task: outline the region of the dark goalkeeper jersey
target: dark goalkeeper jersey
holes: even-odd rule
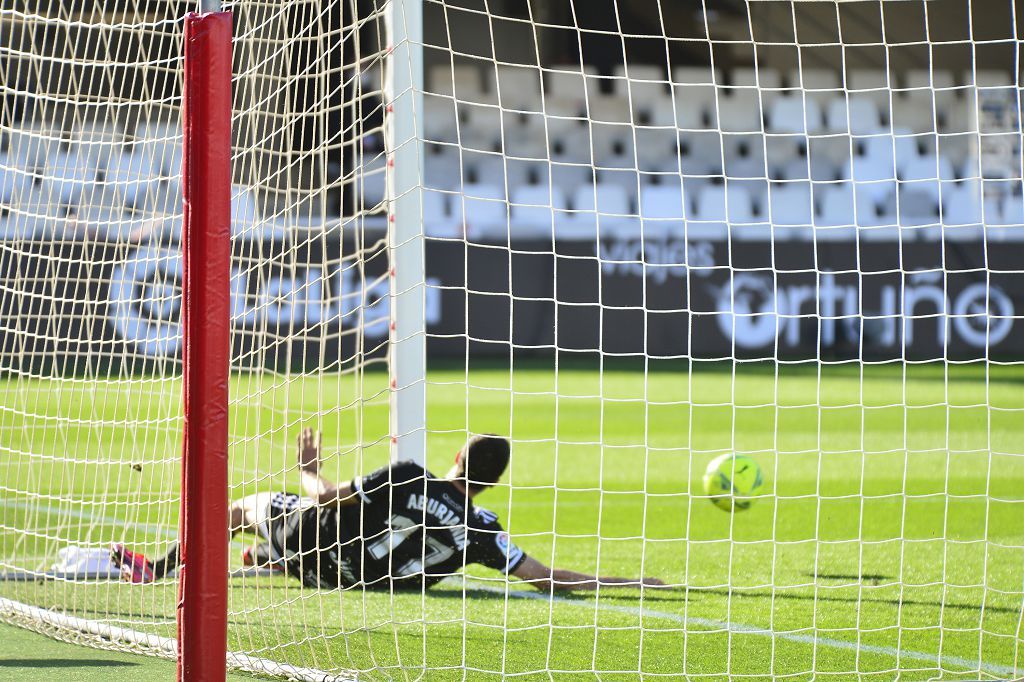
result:
[[[288,570],[309,586],[326,587],[365,585],[372,588],[412,588],[429,587],[468,564],[477,563],[508,573],[514,571],[527,556],[512,543],[492,512],[476,506],[447,480],[437,478],[415,463],[404,460],[352,480],[352,486],[359,498],[359,504],[338,508],[309,507],[301,511],[301,523],[289,545],[301,547],[299,557],[292,552],[286,563]]]

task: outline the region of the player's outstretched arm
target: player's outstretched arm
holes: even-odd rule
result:
[[[322,434],[318,431],[314,432],[311,428],[305,428],[299,435],[297,440],[298,450],[297,454],[303,490],[305,495],[316,500],[318,504],[328,506],[346,506],[356,504],[358,499],[350,483],[338,485],[321,476],[319,472]]]
[[[594,576],[567,570],[550,568],[528,555],[524,560],[512,573],[515,577],[528,582],[540,591],[563,590],[593,590],[601,586],[661,587],[665,585],[662,581],[656,578],[625,578],[605,576]]]

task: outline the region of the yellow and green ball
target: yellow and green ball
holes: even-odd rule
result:
[[[727,512],[747,510],[762,488],[764,481],[761,469],[755,460],[746,455],[724,454],[712,460],[708,465],[703,478],[704,490],[713,504]]]

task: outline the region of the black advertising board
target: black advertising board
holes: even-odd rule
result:
[[[610,239],[599,244],[580,242],[529,242],[508,246],[428,240],[426,306],[430,356],[546,355],[558,349],[619,355],[711,359],[737,358],[910,360],[1024,359],[1024,259],[1017,243],[735,242]],[[119,246],[75,243],[37,244],[0,247],[0,361],[5,371],[30,369],[52,373],[151,371],[180,357],[180,262],[175,245]],[[389,312],[386,252],[378,245],[357,258],[351,244],[324,235],[301,243],[243,242],[236,244],[231,290],[236,365],[328,369],[386,351]]]

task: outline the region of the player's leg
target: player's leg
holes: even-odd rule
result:
[[[229,538],[241,531],[261,535],[269,542],[270,536],[270,521],[277,514],[283,513],[281,501],[293,497],[270,493],[258,493],[241,498],[232,503],[229,509]],[[178,542],[173,542],[163,556],[155,560],[150,560],[140,553],[130,551],[122,544],[114,544],[111,549],[111,558],[114,564],[120,567],[125,580],[135,583],[144,583],[159,579],[176,570],[180,562],[180,548]],[[276,552],[268,545],[268,555],[272,557]]]

